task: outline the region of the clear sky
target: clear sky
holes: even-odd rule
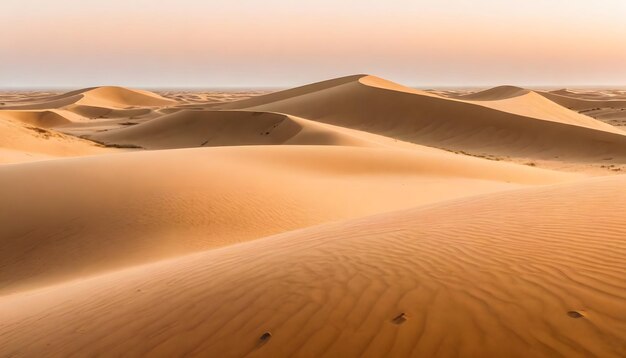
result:
[[[0,0],[0,87],[81,87],[107,84],[150,88],[165,87],[286,87],[356,73],[370,73],[408,85],[420,87],[449,86],[482,86],[503,84],[572,86],[577,85],[626,85],[626,0],[319,0],[313,1],[273,0]]]

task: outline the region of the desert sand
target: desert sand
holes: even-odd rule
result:
[[[511,357],[623,357],[626,350],[626,176],[626,91],[607,89],[571,89],[537,90],[508,86],[479,90],[417,90],[370,75],[353,75],[280,91],[149,91],[115,87],[96,87],[67,92],[6,92],[0,98],[0,357],[154,356],[251,357],[384,357],[476,356]]]

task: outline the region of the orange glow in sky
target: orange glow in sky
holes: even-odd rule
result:
[[[626,0],[577,1],[546,0],[510,1],[481,0],[471,1],[344,1],[339,4],[329,0],[298,2],[282,0],[254,1],[211,1],[187,0],[172,2],[113,0],[104,2],[69,0],[3,0],[0,5],[0,87],[54,87],[111,84],[145,87],[228,87],[289,86],[354,73],[370,73],[414,86],[477,86],[503,84],[534,85],[626,85]]]

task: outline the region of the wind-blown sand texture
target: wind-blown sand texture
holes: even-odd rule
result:
[[[147,356],[376,357],[389,356],[618,357],[626,355],[626,209],[626,133],[619,126],[626,100],[626,94],[616,90],[572,90],[538,91],[508,86],[479,91],[422,91],[372,76],[355,75],[272,93],[242,91],[234,93],[166,91],[160,94],[117,87],[99,87],[67,92],[5,93],[0,99],[0,357]]]

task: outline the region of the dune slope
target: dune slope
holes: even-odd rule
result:
[[[208,146],[266,145],[289,144],[349,145],[358,146],[368,146],[367,134],[352,135],[348,130],[287,115],[264,112],[195,110],[183,110],[151,120],[135,126],[117,129],[90,135],[89,138],[106,143],[112,143],[124,145],[137,145],[147,149],[165,149]]]
[[[430,206],[296,231],[90,279],[0,298],[2,355],[107,355],[160,356],[177,355],[218,356],[393,356],[620,357],[626,350],[626,278],[626,225],[621,217],[626,208],[625,178],[615,177],[461,199]]]
[[[466,157],[426,148],[422,151],[326,146],[249,146],[206,148],[129,153],[0,167],[0,289],[4,293],[158,259],[253,239],[316,224],[430,203],[442,200],[529,185],[547,184],[578,178],[572,175]]]
[[[63,117],[58,116],[52,112],[20,113],[16,116],[12,113],[8,116],[0,110],[0,163],[13,163],[33,161],[63,157],[78,156],[107,153],[115,151],[115,149],[101,147],[92,142],[33,125],[27,123],[41,123],[48,124],[55,121],[62,121]]]
[[[44,128],[49,128],[66,124],[71,123],[71,121],[57,112],[48,110],[36,111],[30,110],[32,111],[0,111],[0,119],[16,120],[33,126]]]

